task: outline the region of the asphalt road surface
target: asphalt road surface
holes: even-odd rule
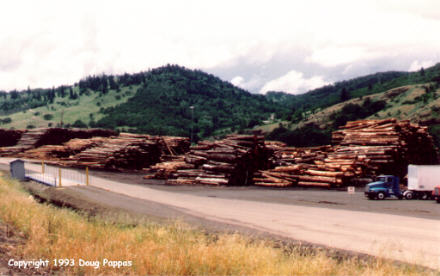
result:
[[[354,198],[346,197],[346,193],[334,191],[326,191],[335,195],[336,201],[327,200],[333,196],[328,195],[324,201],[325,207],[306,206],[308,201],[315,205],[316,197],[307,197],[305,204],[298,205],[288,201],[288,195],[282,197],[283,191],[277,191],[278,195],[274,197],[272,190],[267,191],[262,189],[255,193],[248,192],[248,198],[236,195],[249,190],[231,189],[189,189],[177,187],[148,186],[137,184],[130,184],[94,176],[90,180],[94,187],[127,196],[135,201],[142,200],[163,204],[174,208],[190,215],[204,219],[253,229],[293,239],[321,245],[373,255],[421,265],[440,270],[440,221],[435,212],[427,217],[412,215],[385,214],[375,211],[347,210],[351,207],[338,208],[342,206],[357,206],[356,202],[371,202],[367,204],[382,204],[376,208],[400,204],[414,204],[409,201],[391,201],[374,202],[364,199],[360,193]],[[297,194],[296,202],[301,199],[303,194],[313,191],[290,190],[285,192],[292,195]],[[432,201],[425,201],[433,209],[440,208]],[[273,195],[268,197],[264,197],[265,192]],[[344,201],[339,197],[345,194]],[[340,202],[335,204],[330,202]],[[397,213],[401,211],[391,211]]]

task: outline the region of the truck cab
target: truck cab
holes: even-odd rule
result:
[[[399,184],[399,177],[391,175],[379,175],[375,181],[366,185],[364,195],[370,199],[379,199],[381,200],[393,196],[397,197],[398,199],[402,199],[403,197]]]
[[[436,186],[435,188],[434,186],[434,189],[432,193],[432,197],[436,200],[437,203],[440,203],[440,186]]]

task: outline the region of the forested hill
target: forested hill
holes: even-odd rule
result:
[[[212,75],[196,70],[190,70],[177,66],[165,66],[151,71],[146,74],[142,84],[137,90],[136,94],[126,102],[103,110],[104,117],[96,122],[96,126],[107,128],[120,128],[153,134],[188,135],[192,127],[196,137],[206,137],[216,134],[226,133],[255,126],[270,117],[272,113],[287,112],[283,108],[269,100],[264,96],[252,94]]]

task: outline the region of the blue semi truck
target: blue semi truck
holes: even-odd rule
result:
[[[403,199],[403,195],[400,186],[399,181],[399,177],[391,175],[379,175],[375,181],[366,185],[364,193],[367,198],[372,199],[377,199],[382,200],[389,197],[394,196],[399,199]]]
[[[365,196],[371,199],[384,199],[388,197],[394,196],[400,199],[405,198],[409,200],[414,199],[430,199],[434,197],[436,200],[440,198],[440,190],[435,190],[435,187],[439,185],[440,177],[440,165],[408,165],[408,186],[405,191],[401,191],[399,184],[399,179],[397,176],[389,175],[382,175],[378,177],[376,181],[368,184],[365,188]]]

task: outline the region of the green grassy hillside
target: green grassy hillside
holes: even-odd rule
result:
[[[65,126],[72,126],[83,127],[88,126],[97,120],[101,119],[104,115],[99,111],[105,108],[108,108],[127,101],[127,99],[133,96],[140,85],[133,85],[131,86],[125,86],[118,90],[110,90],[105,94],[90,90],[81,95],[73,99],[66,96],[55,95],[53,102],[47,101],[48,102],[35,107],[0,116],[0,127],[5,128],[10,128],[21,129],[37,127],[53,127],[61,125],[61,120]],[[79,95],[79,87],[72,87],[73,92]]]
[[[330,132],[349,121],[363,119],[375,119],[396,118],[402,120],[406,119],[416,123],[429,126],[438,146],[440,146],[440,82],[431,82],[426,84],[408,85],[399,87],[382,92],[366,96],[362,96],[341,102],[337,104],[319,110],[315,112],[309,112],[304,114],[303,120],[295,123],[285,123],[272,130],[269,136],[272,139],[285,141],[292,145],[308,145],[325,144],[330,142]]]
[[[283,104],[289,108],[289,112],[283,115],[283,119],[294,123],[298,122],[304,119],[308,114],[316,112],[322,109],[347,100],[383,92],[398,87],[408,85],[421,84],[431,82],[440,82],[440,64],[415,72],[382,72],[343,81],[316,89],[310,91],[304,94],[292,96],[287,96],[280,93],[269,92],[268,97],[275,100],[283,99]]]

